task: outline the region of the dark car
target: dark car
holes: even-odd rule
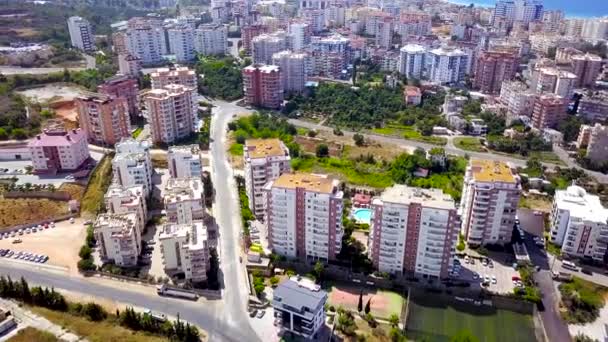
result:
[[[593,275],[593,271],[591,269],[583,267],[581,270],[582,273],[589,275]]]

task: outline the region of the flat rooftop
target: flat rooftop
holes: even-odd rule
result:
[[[381,204],[377,202],[379,200],[383,202],[402,204],[408,205],[412,203],[417,203],[426,207],[430,207],[449,210],[456,209],[455,203],[451,196],[438,189],[426,189],[408,186],[400,184],[395,185],[385,190],[380,197],[374,199],[374,204]]]
[[[284,174],[274,181],[272,185],[274,187],[284,188],[288,189],[303,188],[309,191],[313,191],[323,193],[333,193],[337,181],[322,175],[299,173],[301,174]]]
[[[253,159],[258,158],[272,157],[285,156],[288,152],[283,143],[278,139],[249,139],[245,141],[246,156]]]
[[[515,183],[517,182],[511,170],[510,166],[506,163],[498,161],[472,159],[470,163],[472,170],[473,178],[479,182],[492,182]]]

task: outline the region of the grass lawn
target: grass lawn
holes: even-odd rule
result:
[[[463,150],[475,152],[485,152],[486,150],[481,144],[480,139],[475,137],[456,137],[458,138],[454,138],[454,145],[458,148],[459,148]]]
[[[26,327],[18,332],[16,335],[7,340],[7,342],[33,342],[31,341],[40,342],[55,342],[60,340],[56,336],[48,332],[39,330],[35,328],[31,327]]]
[[[34,222],[46,219],[52,220],[56,216],[67,214],[69,210],[67,201],[61,201],[45,199],[14,198],[8,199],[0,198],[0,228],[4,228],[19,224],[25,224],[30,222]]]
[[[540,196],[529,194],[526,197],[522,196],[520,197],[519,206],[520,208],[524,208],[546,212],[550,212],[552,207],[552,198],[547,196]]]
[[[369,298],[371,298],[370,311],[373,316],[382,319],[387,319],[392,314],[400,315],[405,300],[401,294],[395,292],[377,289],[362,288],[350,285],[346,285],[342,284],[338,285],[333,284],[330,288],[328,296],[328,303],[336,308],[340,307],[357,313],[358,302],[361,291],[363,291],[363,306],[365,306]]]
[[[103,197],[111,182],[112,178],[112,164],[111,166],[112,155],[106,155],[100,162],[95,169],[89,180],[85,193],[81,202],[81,213],[86,213],[94,216],[99,210],[103,201]]]
[[[412,126],[399,125],[393,124],[389,124],[384,127],[372,129],[372,132],[378,134],[394,136],[398,136],[403,138],[409,140],[424,142],[431,144],[439,145],[443,146],[447,144],[447,139],[442,137],[430,136],[424,136]]]
[[[407,338],[415,340],[422,340],[436,342],[447,342],[453,336],[463,330],[468,330],[481,341],[490,342],[526,342],[535,340],[533,320],[532,316],[485,306],[476,306],[469,304],[446,305],[437,298],[427,295],[416,302],[410,300],[407,327]]]
[[[229,149],[229,153],[234,156],[242,156],[243,154],[243,144],[236,143],[232,143],[234,144],[231,144]]]
[[[562,316],[566,322],[574,324],[582,324],[594,322],[599,317],[600,309],[604,307],[605,303],[605,296],[608,290],[607,288],[590,282],[575,276],[572,281],[560,284],[558,288],[561,294],[563,304],[567,310],[562,310]]]
[[[91,342],[105,342],[109,341],[116,342],[157,342],[166,341],[165,338],[139,332],[135,332],[120,326],[115,322],[108,320],[100,322],[92,322],[83,317],[75,316],[68,313],[61,312],[39,307],[30,307],[29,309],[37,314],[42,316],[50,321],[67,329],[79,336],[85,338]]]
[[[306,157],[304,158],[296,158],[292,159],[292,168],[296,171],[303,172],[324,173],[332,175],[350,184],[356,185],[367,186],[377,188],[385,188],[390,186],[394,183],[387,171],[378,165],[367,164],[360,162],[355,162],[348,159],[331,157],[327,158]]]
[[[503,155],[526,160],[530,158],[536,157],[542,162],[555,164],[561,166],[565,166],[566,164],[560,160],[558,156],[554,152],[550,151],[533,151],[529,152],[528,156],[523,156],[517,153],[506,153],[492,150],[488,150],[495,154]]]
[[[69,193],[72,199],[78,200],[79,201],[82,199],[85,189],[82,185],[74,183],[63,183],[58,189],[58,191],[64,191]]]
[[[143,130],[143,128],[141,127],[137,127],[132,134],[132,136],[134,139],[138,137],[140,135]]]

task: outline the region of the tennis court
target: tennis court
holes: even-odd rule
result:
[[[360,293],[363,292],[363,307],[371,297],[370,308],[371,314],[380,319],[387,319],[392,314],[400,315],[405,299],[399,293],[377,289],[369,289],[347,285],[341,285],[334,284],[329,291],[328,302],[336,308],[341,307],[348,310],[357,311]]]

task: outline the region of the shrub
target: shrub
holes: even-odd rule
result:
[[[92,321],[100,321],[104,320],[107,316],[107,314],[103,308],[99,305],[95,303],[90,302],[88,303],[82,307],[82,309],[81,313],[88,319]]]
[[[80,249],[79,253],[79,257],[82,259],[87,259],[91,258],[92,252],[91,248],[87,245],[85,243]]]
[[[327,157],[329,156],[329,149],[327,145],[325,144],[319,144],[316,148],[316,156],[320,158]]]
[[[96,269],[96,267],[92,259],[88,258],[90,259],[83,259],[79,260],[77,266],[80,271],[91,271]]]
[[[274,276],[270,278],[270,282],[273,287],[276,287],[277,286],[279,282],[279,278],[275,276]]]

